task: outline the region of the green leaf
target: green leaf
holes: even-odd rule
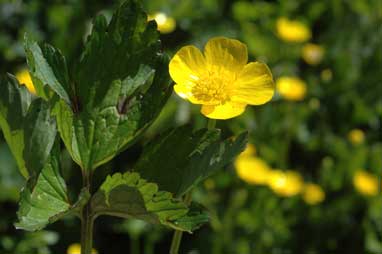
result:
[[[47,86],[63,99],[66,103],[71,104],[70,97],[72,95],[70,86],[68,70],[65,59],[62,55],[61,52],[50,45],[46,44],[41,45],[41,46],[26,35],[25,34],[24,42],[24,46],[31,76],[38,95],[46,99],[51,98],[52,95],[46,87]]]
[[[155,139],[149,144],[145,148],[142,155],[134,168],[141,176],[149,181],[156,182],[161,189],[174,193],[179,197],[203,180],[218,170],[222,169],[226,166],[239,154],[243,151],[247,142],[247,133],[242,133],[235,139],[220,140],[220,132],[217,130],[211,130],[203,129],[192,133],[190,126],[185,126],[169,131]]]
[[[26,115],[31,99],[30,94],[24,86],[20,86],[18,82],[14,76],[8,74],[8,75],[0,77],[0,126],[3,132],[5,140],[8,144],[13,155],[14,156],[21,173],[25,177],[29,176],[26,168],[23,156],[24,142],[23,119]]]
[[[51,116],[49,104],[41,98],[34,100],[31,104],[31,98],[29,93],[24,86],[20,86],[17,80],[11,75],[7,75],[6,77],[2,77],[0,81],[0,124],[6,140],[15,158],[19,168],[23,176],[28,177],[28,175],[37,175],[44,165],[49,156],[51,150],[56,136],[56,124],[54,118]]]
[[[158,115],[172,92],[168,71],[168,57],[162,54],[160,50],[159,35],[153,22],[147,23],[147,18],[137,0],[131,0],[120,6],[114,14],[111,23],[107,25],[105,18],[101,16],[95,19],[92,33],[89,37],[82,57],[75,74],[73,82],[76,86],[77,100],[72,107],[61,101],[55,109],[59,131],[64,142],[73,159],[85,170],[92,170],[112,159],[119,152],[136,140]]]
[[[63,178],[60,176],[59,147],[56,143],[56,147],[52,150],[51,155],[38,176],[30,178],[21,193],[18,215],[19,222],[15,224],[16,228],[32,231],[40,230],[50,223],[52,223],[69,213],[78,211],[86,202],[89,198],[90,195],[84,192],[81,192],[79,199],[74,205],[71,205],[68,199],[67,192],[67,188]]]
[[[55,140],[56,134],[56,123],[50,112],[49,104],[40,98],[33,101],[30,106],[27,114],[24,120],[24,142],[25,146],[23,152],[26,167],[30,175],[37,174],[44,167],[45,163],[49,156]]]
[[[109,175],[96,194],[92,197],[91,204],[91,208],[95,216],[104,215],[109,215],[127,218],[132,218],[141,219],[154,224],[161,224],[185,231],[192,231],[208,220],[207,216],[200,208],[191,210],[181,200],[173,198],[171,193],[163,191],[159,191],[157,185],[140,178],[138,173],[127,172],[123,174],[117,173],[110,177]]]
[[[83,56],[79,64],[76,76],[76,84],[78,84],[78,93],[79,99],[84,107],[92,107],[102,102],[103,98],[105,98],[111,84],[116,80],[123,80],[128,77],[135,77],[142,65],[149,67],[155,72],[160,46],[159,35],[154,22],[147,23],[147,17],[137,0],[130,0],[121,5],[115,12],[109,26],[104,16],[98,16],[93,23],[93,30],[88,39]]]

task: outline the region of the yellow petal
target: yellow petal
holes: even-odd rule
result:
[[[266,162],[261,159],[257,157],[251,156],[239,156],[235,162],[236,171],[239,177],[245,181],[251,184],[266,184],[269,176],[270,170]]]
[[[285,41],[290,42],[303,42],[309,40],[311,37],[311,32],[308,26],[305,25],[305,24],[295,20],[290,20],[284,17],[282,17],[277,20],[276,24],[277,32],[278,36]]]
[[[200,74],[205,68],[205,60],[199,49],[193,46],[185,46],[180,49],[174,56],[171,60],[169,64],[169,72],[172,79],[178,84],[183,85],[187,87],[192,87],[199,78]]]
[[[166,15],[165,13],[159,12],[160,13],[156,13],[153,15],[148,15],[148,20],[155,20],[157,24],[157,29],[163,34],[165,34],[170,33],[174,31],[176,27],[176,23],[175,19],[171,17]]]
[[[363,131],[359,129],[352,129],[348,134],[348,138],[353,145],[358,145],[364,142],[365,138],[365,135]]]
[[[177,84],[174,86],[174,90],[178,96],[182,97],[181,98],[189,100],[191,103],[196,104],[205,104],[205,101],[197,99],[194,95],[193,96],[192,89],[193,85]]]
[[[209,40],[205,46],[204,53],[206,60],[207,64],[214,66],[219,66],[223,67],[232,71],[237,71],[242,69],[248,60],[248,56],[247,49],[246,45],[237,40],[223,37],[216,37]]]
[[[253,105],[258,105],[263,104],[270,100],[274,93],[275,88],[271,72],[268,67],[264,63],[256,62],[252,62],[247,64],[239,75],[238,79],[235,83],[235,91],[232,100],[235,101]]]
[[[302,56],[305,61],[306,62],[311,65],[315,65],[319,64],[322,60],[324,56],[325,51],[323,47],[319,45],[311,43],[307,43],[302,49]]]
[[[256,149],[255,145],[251,144],[252,143],[247,143],[245,150],[238,156],[240,157],[255,156],[256,154]]]
[[[303,187],[303,180],[301,176],[298,172],[293,171],[289,171],[273,170],[270,174],[268,181],[268,184],[271,189],[277,194],[281,196],[289,197],[298,194],[302,191]]]
[[[379,184],[380,186],[379,180],[377,176],[368,172],[364,170],[357,170],[354,175],[353,178],[353,184],[357,190],[359,192],[364,195],[369,196],[373,196],[378,194],[379,192]]]
[[[307,92],[307,86],[305,82],[299,78],[298,77],[288,76],[284,76],[279,78],[276,82],[276,86],[277,90],[281,96],[288,100],[297,101],[304,99],[305,96]]]
[[[36,94],[36,91],[34,86],[30,75],[28,70],[27,69],[23,69],[16,74],[16,78],[18,79],[19,83],[25,85],[28,90],[33,94]]]
[[[227,119],[235,117],[243,113],[245,110],[246,105],[244,104],[232,102],[226,102],[225,104],[213,106],[209,105],[203,105],[201,111],[202,114],[209,118],[216,119]]]
[[[303,199],[306,203],[310,205],[314,205],[321,202],[325,199],[325,193],[321,187],[319,185],[311,183],[306,183],[308,184],[305,184],[303,192]]]

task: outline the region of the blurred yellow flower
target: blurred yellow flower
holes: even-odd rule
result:
[[[67,250],[67,254],[81,254],[81,245],[78,243],[74,243],[69,246]],[[92,249],[92,254],[97,254],[97,251],[94,249]]]
[[[253,144],[249,143],[246,146],[245,150],[238,156],[255,156],[256,154],[256,148]]]
[[[355,145],[357,145],[363,143],[365,138],[365,135],[363,131],[359,129],[352,129],[348,134],[348,138],[351,143]]]
[[[276,82],[276,88],[279,94],[284,98],[288,100],[297,101],[304,99],[305,96],[307,91],[307,86],[305,82],[299,78],[297,77],[283,76],[285,77],[280,77]]]
[[[321,78],[323,81],[328,82],[332,80],[333,74],[331,70],[329,69],[324,69],[321,73]]]
[[[240,156],[236,159],[235,163],[236,171],[239,177],[243,180],[250,184],[257,184],[259,185],[266,184],[269,176],[270,170],[266,162],[259,158],[251,156]]]
[[[294,171],[290,171],[272,170],[270,173],[268,180],[268,184],[271,189],[278,195],[288,197],[293,196],[298,194],[302,192],[303,186],[303,180],[300,174]]]
[[[36,90],[35,89],[30,75],[28,70],[26,69],[24,69],[16,73],[16,77],[20,84],[24,84],[31,93],[36,94]]]
[[[174,18],[168,16],[164,13],[159,12],[152,15],[148,15],[148,20],[155,20],[157,24],[157,27],[160,32],[164,34],[170,33],[174,31],[176,27],[176,22]]]
[[[319,45],[311,43],[308,43],[304,45],[302,49],[302,56],[306,63],[310,64],[311,65],[315,65],[319,64],[322,60],[325,52],[323,47]]]
[[[282,17],[277,20],[276,24],[276,28],[278,36],[283,40],[289,42],[304,42],[310,39],[311,37],[311,32],[310,30],[305,24],[298,21],[290,20],[284,17]]]
[[[193,104],[202,104],[201,113],[209,118],[216,119],[227,119],[235,117],[243,113],[247,104],[254,105],[259,105],[268,102],[272,97],[274,93],[274,84],[271,72],[265,64],[258,62],[252,62],[247,64],[248,56],[246,45],[237,40],[221,37],[217,37],[209,40],[205,46],[203,55],[195,46],[186,46],[181,48],[170,61],[169,68],[170,75],[175,82],[174,90],[181,97],[188,100]]]
[[[379,191],[379,182],[378,177],[364,170],[360,169],[354,174],[353,179],[353,184],[357,191],[364,195],[370,196],[377,195]]]
[[[313,183],[308,183],[304,185],[303,192],[303,199],[306,203],[310,205],[314,205],[319,203],[323,201],[325,198],[325,193],[322,188],[318,185]]]

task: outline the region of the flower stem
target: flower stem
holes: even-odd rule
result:
[[[81,218],[81,254],[91,254],[92,252],[93,236],[93,228],[94,220],[91,215],[91,210],[90,203],[87,203],[84,207],[82,211]],[[92,176],[90,170],[83,170],[83,185],[91,194],[91,180]]]
[[[178,254],[179,249],[182,237],[183,232],[179,230],[176,230],[174,233],[172,240],[170,251],[169,253],[172,254]]]
[[[172,241],[170,250],[170,254],[178,254],[180,245],[182,239],[183,231],[177,230],[174,233]],[[187,192],[184,199],[184,202],[188,205],[191,203],[192,199],[191,191]]]
[[[176,230],[174,233],[172,240],[170,251],[170,254],[178,254],[182,238],[183,232],[179,230]],[[208,119],[207,126],[208,130],[212,130],[215,128],[216,124],[216,120],[214,119]],[[187,192],[184,199],[184,202],[188,205],[191,203],[192,199],[191,191]]]
[[[215,128],[216,124],[216,120],[214,119],[208,119],[207,126],[208,130],[213,130]]]

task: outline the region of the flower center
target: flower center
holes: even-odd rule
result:
[[[203,101],[212,105],[215,104],[223,104],[229,100],[233,89],[233,85],[236,78],[236,75],[232,72],[222,67],[216,66],[210,66],[209,70],[206,71],[203,75],[198,78],[195,85],[192,89],[192,93],[197,100]]]

